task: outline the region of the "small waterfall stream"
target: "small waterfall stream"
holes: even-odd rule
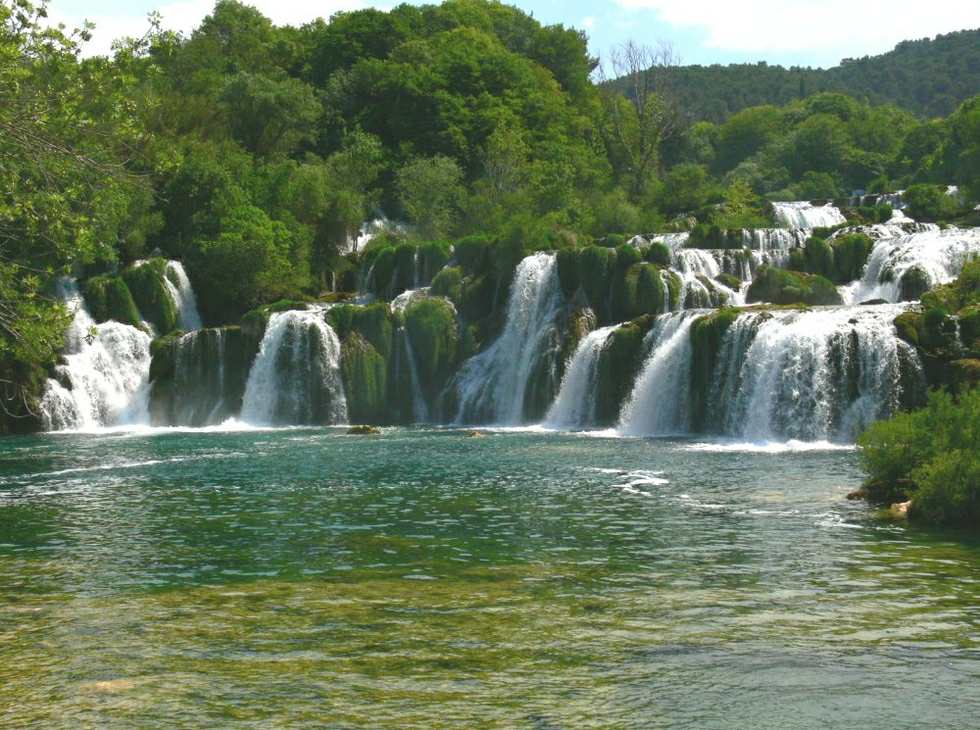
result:
[[[545,417],[544,425],[554,428],[578,428],[590,425],[595,422],[599,356],[609,337],[621,325],[615,325],[592,331],[582,339],[566,368],[558,395]]]
[[[509,299],[506,322],[502,333],[490,347],[465,362],[457,377],[459,405],[456,423],[490,422],[501,425],[516,425],[524,422],[524,401],[529,378],[541,354],[547,346],[563,301],[554,255],[539,253],[523,259],[516,269]]]
[[[340,368],[340,342],[334,331],[326,322],[323,308],[275,313],[270,318],[258,353],[248,376],[242,408],[242,420],[253,425],[284,425],[337,424],[347,421],[347,408]]]
[[[188,332],[201,329],[203,325],[197,306],[195,295],[189,279],[183,266],[179,261],[171,260],[167,265],[165,280],[166,286],[178,309],[180,320],[180,327],[183,331]]]

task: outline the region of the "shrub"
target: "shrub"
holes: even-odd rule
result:
[[[980,442],[980,388],[963,393],[957,402],[947,392],[937,391],[931,393],[927,407],[917,412],[899,414],[888,420],[873,424],[859,438],[861,462],[869,476],[864,487],[869,499],[877,504],[911,498],[910,518],[938,524],[959,524],[980,529],[980,454],[975,446]]]
[[[903,195],[909,215],[916,220],[932,222],[936,222],[947,219],[955,215],[957,211],[956,199],[946,193],[946,189],[938,185],[924,184],[917,184],[909,187]]]

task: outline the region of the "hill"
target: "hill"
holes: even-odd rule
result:
[[[789,68],[765,63],[703,66],[699,65],[681,66],[669,70],[669,79],[682,108],[691,120],[723,121],[732,114],[748,107],[769,104],[780,105],[824,91],[841,91],[872,103],[892,103],[923,117],[947,116],[964,100],[975,94],[980,87],[980,29],[960,31],[927,39],[904,41],[888,53],[856,59],[844,59],[840,65],[829,69]]]

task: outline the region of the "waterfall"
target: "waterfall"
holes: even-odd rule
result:
[[[460,402],[456,418],[457,423],[488,421],[503,425],[515,425],[523,422],[524,401],[529,378],[543,352],[547,349],[555,329],[555,323],[563,302],[554,255],[539,253],[523,259],[515,272],[508,303],[507,316],[503,331],[490,347],[465,362],[455,380]]]
[[[226,400],[226,332],[220,329],[190,331],[175,343],[176,350],[172,409],[170,425],[197,426],[215,425],[232,416],[237,409]]]
[[[896,305],[880,305],[856,308],[831,308],[806,311],[746,312],[727,330],[714,373],[714,383],[708,417],[712,430],[752,439],[849,440],[873,420],[886,417],[899,408],[909,367],[917,384],[923,377],[915,350],[896,335],[892,320],[905,309]]]
[[[840,290],[846,304],[876,299],[897,303],[902,298],[902,285],[906,275],[914,270],[922,277],[929,288],[952,281],[958,276],[966,262],[972,257],[980,255],[980,228],[967,229],[950,228],[943,230],[932,230],[877,241],[869,257],[862,279]]]
[[[347,410],[340,369],[341,345],[334,331],[325,321],[323,308],[275,313],[270,319],[247,380],[242,410],[242,420],[255,425],[292,425],[344,423],[347,419]]]
[[[410,305],[427,298],[430,290],[427,286],[419,288],[406,290],[394,298],[390,303],[391,310],[394,312],[403,313]]]
[[[745,302],[739,293],[715,280],[723,272],[712,250],[698,249],[682,249],[674,252],[672,257],[674,267],[680,275],[682,281],[681,306],[687,308],[704,308],[721,306],[725,304],[737,304]]]
[[[688,243],[691,233],[685,232],[676,233],[658,234],[653,236],[649,239],[650,243],[661,243],[667,246],[673,251],[684,247]]]
[[[686,433],[690,430],[690,415],[688,405],[688,397],[693,351],[690,334],[691,324],[705,312],[688,312],[660,315],[648,336],[649,353],[631,393],[622,410],[618,427],[621,433],[634,436],[667,435]]]
[[[399,329],[402,335],[409,371],[412,393],[413,421],[418,424],[430,423],[430,416],[424,392],[422,388],[414,352],[411,343],[411,338],[404,327]]]
[[[609,337],[621,325],[616,325],[595,330],[584,337],[567,365],[558,395],[549,410],[544,421],[547,426],[557,428],[574,428],[587,426],[595,423],[596,407],[596,397],[599,357]]]
[[[165,281],[166,287],[178,309],[180,322],[180,328],[186,332],[202,329],[202,321],[197,307],[196,298],[190,281],[183,266],[179,261],[172,260],[167,263]]]
[[[809,202],[774,202],[773,206],[777,223],[783,228],[798,229],[830,228],[846,223],[846,219],[837,207],[830,204],[819,206],[815,206]]]
[[[74,280],[66,280],[59,283],[59,292],[69,310],[75,313],[66,334],[66,343],[63,357],[64,363],[56,367],[56,377],[48,380],[40,405],[41,419],[46,430],[82,429],[148,421],[148,384],[150,361],[150,337],[140,329],[111,321],[97,327],[84,306],[83,299]]]

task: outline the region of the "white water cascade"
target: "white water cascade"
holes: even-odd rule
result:
[[[46,430],[86,429],[148,422],[148,383],[150,363],[150,336],[138,328],[110,321],[97,326],[85,308],[75,280],[65,280],[59,283],[60,294],[74,317],[67,331],[63,365],[56,366],[56,378],[49,379],[40,405],[42,423]]]
[[[688,398],[693,350],[690,335],[690,328],[694,321],[706,312],[688,311],[660,316],[648,336],[649,353],[631,393],[622,410],[617,431],[625,435],[640,436],[673,435],[687,433],[690,429]]]
[[[456,381],[459,402],[456,423],[490,422],[501,425],[516,425],[523,422],[524,401],[529,379],[537,362],[554,337],[556,319],[563,303],[555,256],[539,252],[523,259],[516,270],[509,297],[506,322],[502,333],[492,345],[463,364]]]
[[[966,229],[950,228],[943,230],[932,230],[879,240],[870,254],[862,279],[840,289],[845,303],[852,304],[875,299],[896,302],[902,300],[902,283],[905,276],[915,269],[927,281],[929,288],[950,282],[957,277],[971,257],[980,256],[980,228]]]
[[[782,227],[792,229],[809,229],[834,227],[846,223],[846,219],[838,208],[830,204],[815,206],[809,202],[804,201],[800,202],[777,202],[773,203],[776,221]]]
[[[172,260],[167,263],[166,275],[164,279],[166,286],[178,309],[181,329],[186,332],[202,329],[202,321],[197,307],[196,298],[190,281],[183,266],[179,261]]]
[[[257,355],[248,376],[242,408],[242,420],[253,425],[282,425],[337,424],[347,421],[347,409],[340,369],[341,346],[338,337],[325,320],[323,308],[278,312],[271,316]]]
[[[568,363],[561,384],[558,395],[545,417],[544,425],[554,428],[579,428],[595,423],[599,358],[608,338],[621,325],[616,325],[592,331],[582,339]]]
[[[673,255],[673,266],[680,275],[682,284],[681,305],[686,308],[700,308],[721,306],[727,304],[744,304],[744,296],[739,292],[732,289],[717,281],[716,277],[723,272],[712,250],[688,248],[675,251]]]
[[[848,308],[825,308],[808,311],[748,312],[741,315],[727,330],[712,379],[713,385],[707,417],[709,430],[758,441],[774,439],[827,440],[850,440],[874,419],[885,418],[898,408],[906,387],[921,387],[922,373],[915,349],[897,337],[892,320],[905,309],[898,304]]]

